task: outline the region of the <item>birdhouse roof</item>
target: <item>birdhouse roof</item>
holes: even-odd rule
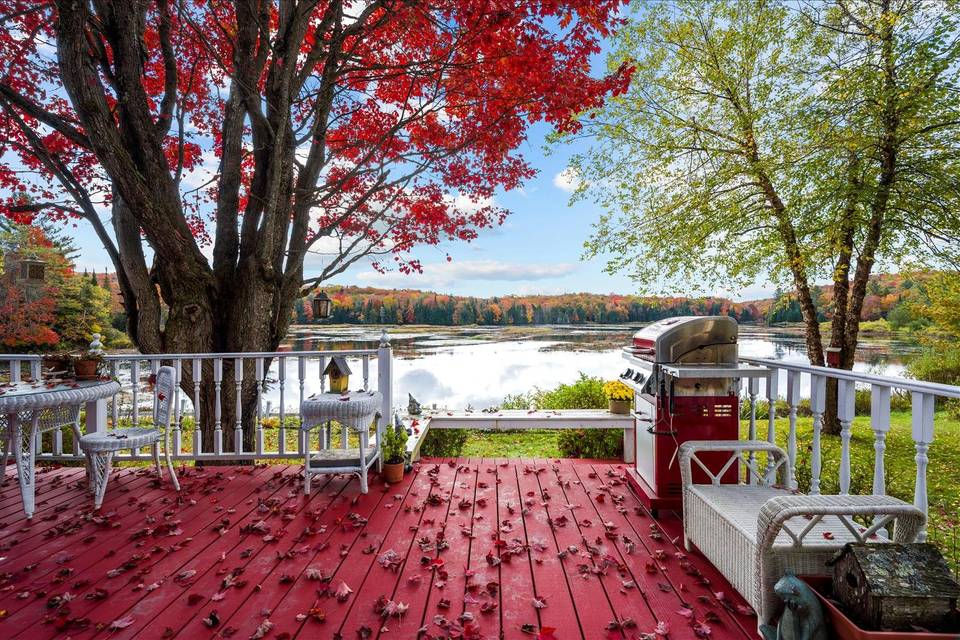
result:
[[[921,597],[960,598],[960,586],[952,578],[949,567],[935,546],[927,543],[909,544],[886,544],[848,544],[838,554],[838,558],[852,553],[863,573],[873,595],[895,597]]]
[[[352,372],[345,358],[341,356],[334,356],[327,365],[322,375],[326,375],[332,372],[337,372],[341,375],[350,375]]]

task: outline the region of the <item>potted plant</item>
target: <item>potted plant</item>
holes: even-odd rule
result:
[[[73,357],[73,366],[75,374],[77,380],[96,380],[99,376],[100,365],[103,363],[103,358],[102,353],[96,352],[91,350],[80,354]]]
[[[46,378],[59,377],[63,378],[69,376],[72,369],[73,358],[69,352],[57,352],[45,354],[41,357],[42,377]]]
[[[633,390],[621,381],[610,381],[603,384],[603,389],[608,399],[609,413],[629,415],[632,402],[633,396]]]
[[[391,425],[386,425],[381,450],[383,458],[383,477],[385,482],[393,484],[398,483],[402,480],[404,473],[407,435],[403,428],[396,428]]]

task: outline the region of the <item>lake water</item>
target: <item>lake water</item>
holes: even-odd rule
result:
[[[394,399],[396,405],[406,405],[407,393],[411,393],[423,404],[459,409],[466,408],[482,409],[499,404],[506,395],[526,392],[536,387],[548,389],[577,380],[579,373],[613,379],[626,367],[619,352],[639,326],[602,326],[468,327],[394,327],[389,329],[395,356],[394,371]],[[380,327],[346,326],[329,327],[301,326],[293,328],[286,343],[290,348],[307,350],[375,348],[379,342]],[[807,363],[803,335],[800,331],[741,325],[740,330],[740,355]],[[903,356],[917,349],[915,344],[896,340],[867,337],[860,343],[855,370],[898,376],[903,370]],[[306,393],[320,391],[316,373],[310,372]],[[296,361],[288,362],[287,380],[296,380]],[[376,367],[371,365],[371,386],[376,383]],[[295,404],[288,395],[285,404],[295,411]]]

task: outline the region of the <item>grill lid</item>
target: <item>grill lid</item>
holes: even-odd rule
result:
[[[635,356],[658,363],[669,363],[688,362],[719,364],[734,364],[737,360],[738,325],[734,319],[726,316],[684,316],[665,319],[651,324],[634,334],[632,351]]]

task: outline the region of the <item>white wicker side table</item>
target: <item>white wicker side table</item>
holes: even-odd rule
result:
[[[101,381],[67,382],[52,384],[42,382],[22,383],[4,386],[0,391],[0,443],[3,447],[1,459],[5,471],[7,458],[12,447],[14,453],[24,510],[28,518],[32,518],[35,506],[35,460],[39,434],[64,426],[71,426],[77,442],[80,438],[79,413],[81,405],[111,397],[120,391],[120,385],[114,380]]]
[[[380,417],[381,393],[374,391],[356,391],[342,394],[332,393],[316,394],[305,399],[301,405],[301,448],[304,453],[304,492],[309,495],[312,475],[319,474],[352,473],[359,477],[361,492],[368,493],[367,473],[370,467],[376,463],[379,471],[381,456],[380,446],[381,438],[379,427],[374,445],[369,443],[369,429],[371,422]],[[338,422],[343,428],[340,449],[334,448],[331,441],[331,422]],[[310,452],[310,434],[316,427],[321,427],[320,451]],[[353,430],[359,437],[359,447],[348,447],[347,429]]]

